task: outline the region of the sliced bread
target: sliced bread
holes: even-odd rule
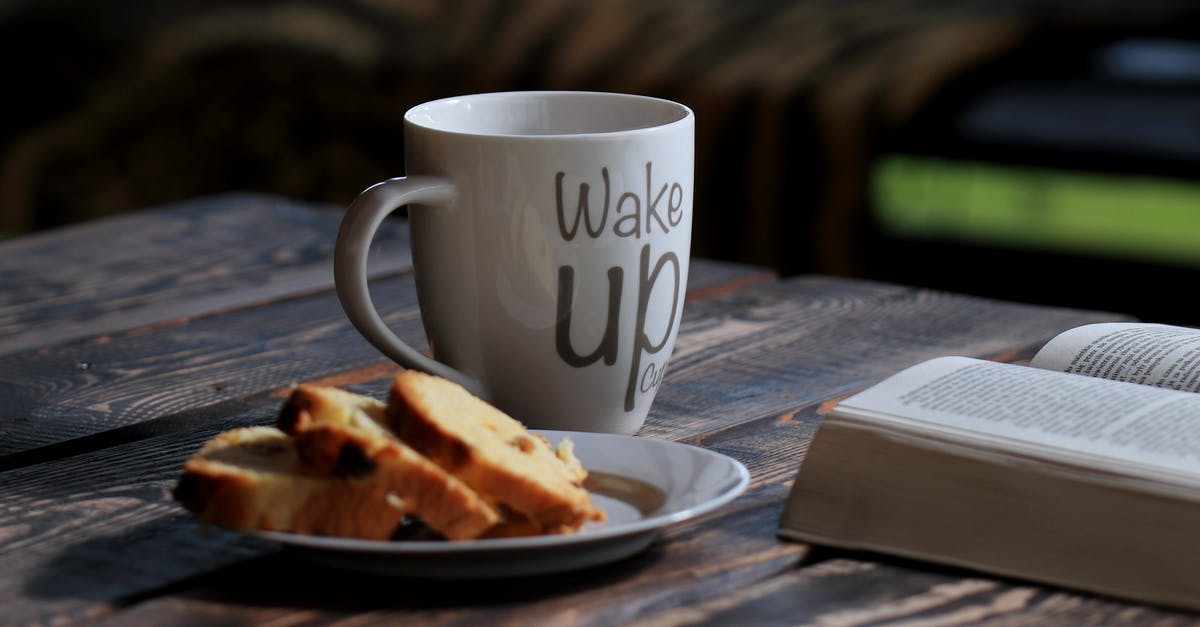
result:
[[[412,509],[389,497],[387,491],[370,483],[309,474],[304,471],[292,439],[280,430],[268,426],[231,429],[208,442],[184,464],[184,473],[174,490],[174,498],[204,521],[237,530],[262,530],[379,539],[389,539]]]
[[[407,369],[394,377],[386,410],[388,423],[399,438],[469,486],[499,509],[517,512],[522,532],[565,533],[577,530],[587,521],[604,519],[604,512],[592,504],[589,492],[581,486],[587,474],[566,443],[556,451],[544,438],[529,433],[522,424],[448,380]]]
[[[280,413],[279,428],[293,436],[300,460],[312,471],[370,483],[400,502],[433,530],[452,540],[472,539],[480,536],[500,521],[499,512],[462,482],[396,438],[384,425],[385,405],[380,401],[335,388],[301,384],[295,388]]]

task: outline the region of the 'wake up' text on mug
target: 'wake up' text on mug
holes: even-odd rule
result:
[[[679,182],[664,182],[656,188],[653,182],[653,164],[647,161],[645,169],[645,197],[634,191],[623,191],[612,204],[613,192],[608,168],[601,168],[600,174],[603,186],[602,203],[598,218],[593,216],[589,181],[579,182],[578,202],[569,225],[564,194],[565,172],[558,172],[554,178],[559,233],[566,242],[582,235],[578,227],[582,226],[590,239],[612,236],[622,238],[650,236],[657,227],[664,235],[683,220],[684,190]],[[648,363],[643,370],[641,363],[644,354],[653,357],[666,346],[673,330],[678,311],[681,276],[680,260],[672,250],[664,253],[651,265],[651,246],[648,242],[641,247],[638,277],[638,300],[632,340],[632,358],[624,402],[625,412],[634,411],[636,391],[649,392],[661,383],[666,364]],[[608,290],[607,319],[604,333],[594,351],[582,355],[573,345],[570,332],[576,269],[570,265],[561,265],[558,271],[556,346],[559,355],[568,365],[583,368],[602,360],[606,368],[613,366],[618,359],[621,302],[624,284],[624,269],[618,265],[607,269]],[[646,329],[647,310],[651,296],[668,265],[671,270],[669,287],[672,300],[667,325],[659,339],[650,339]],[[606,232],[611,207],[615,214],[610,234]]]

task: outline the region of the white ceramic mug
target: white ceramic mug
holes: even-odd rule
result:
[[[688,271],[693,195],[694,115],[688,107],[665,100],[625,94],[551,91],[481,94],[434,101],[414,107],[405,114],[406,177],[387,180],[365,190],[346,211],[334,253],[336,289],[348,317],[365,338],[399,364],[453,379],[532,427],[634,434],[641,427],[666,369],[680,323]],[[366,280],[367,249],[385,215],[408,204],[414,268],[421,314],[434,360],[402,342],[385,325],[371,301]]]

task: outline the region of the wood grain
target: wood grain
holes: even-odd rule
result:
[[[6,402],[0,410],[0,470],[94,448],[151,432],[160,432],[184,421],[188,410],[310,380],[336,376],[341,380],[364,368],[380,369],[382,356],[361,338],[347,321],[335,296],[330,279],[310,293],[242,306],[203,316],[178,319],[33,350],[0,355],[0,394]],[[415,283],[410,273],[373,280],[372,293],[384,319],[403,340],[418,348],[427,346],[416,303]],[[726,283],[742,284],[771,278],[755,268],[700,262],[689,276],[689,287],[717,294]],[[390,371],[385,367],[376,378]]]
[[[341,216],[340,208],[301,204],[274,196],[238,194],[203,199],[170,207],[96,221],[0,242],[0,354],[47,346],[64,342],[301,294],[331,286],[333,246]],[[387,220],[380,229],[368,261],[371,276],[381,276],[411,269],[407,225],[401,220]]]
[[[701,258],[693,258],[689,263],[688,287],[685,303],[692,302],[734,292],[754,284],[771,281],[779,277],[772,271],[749,265],[715,261]]]
[[[270,620],[292,620],[333,606],[355,614],[380,607],[377,622],[468,620],[481,608],[489,608],[489,622],[523,624],[531,611],[552,616],[584,611],[603,622],[619,623],[658,607],[694,602],[790,568],[805,554],[803,545],[778,542],[773,535],[782,503],[782,474],[761,469],[771,459],[745,459],[755,472],[752,490],[716,515],[673,528],[652,551],[623,562],[576,573],[505,581],[503,593],[487,582],[456,587],[449,598],[438,584],[343,575],[286,560],[235,566],[250,555],[267,555],[273,550],[217,529],[202,534],[193,520],[166,499],[181,462],[204,440],[223,429],[242,424],[269,424],[274,410],[265,407],[223,417],[214,416],[202,427],[6,473],[17,489],[0,507],[0,533],[6,537],[0,556],[11,567],[0,574],[0,593],[14,601],[0,609],[0,621],[57,620],[110,613],[150,594],[146,600],[118,613],[119,619],[162,625],[182,618],[154,615],[179,605],[190,619],[249,621],[266,605]],[[152,595],[155,590],[224,567],[219,573],[190,584],[201,607],[192,607],[190,599],[168,599],[163,610]],[[542,600],[533,607],[513,607],[505,614],[490,606],[509,595]],[[204,600],[231,596],[247,613]],[[776,456],[776,463],[787,464],[791,461]]]
[[[727,590],[742,587],[793,567],[803,554],[803,546],[777,543],[759,527],[766,518],[757,508],[731,509],[719,517],[673,529],[647,551],[619,562],[590,569],[548,576],[509,578],[496,582],[439,582],[414,579],[384,579],[348,573],[336,573],[296,560],[285,553],[255,563],[231,568],[197,582],[197,587],[168,598],[153,598],[127,607],[113,616],[114,622],[174,623],[183,617],[202,622],[225,622],[231,624],[351,620],[356,623],[387,625],[485,624],[490,625],[569,624],[623,624],[647,612],[684,603],[696,603]]]
[[[343,211],[338,207],[304,204],[274,196],[232,193],[129,215],[112,217],[0,242],[0,355],[228,310],[332,288],[332,248]],[[383,223],[370,249],[368,274],[374,278],[411,271],[411,252],[406,221],[391,218]],[[693,299],[772,277],[771,273],[756,267],[695,259],[689,293]]]
[[[1113,315],[1001,303],[895,286],[812,277],[763,283],[689,304],[680,334],[676,357],[643,435],[694,442],[740,459],[750,468],[755,481],[747,495],[710,517],[671,530],[652,551],[621,563],[563,576],[457,586],[452,596],[427,583],[374,581],[304,567],[234,534],[215,531],[203,536],[165,495],[183,459],[217,431],[236,425],[269,423],[278,404],[265,377],[221,401],[174,400],[178,390],[159,401],[182,418],[169,430],[0,474],[9,489],[0,503],[0,558],[12,566],[0,574],[0,593],[14,601],[0,610],[0,622],[112,615],[115,620],[163,624],[199,618],[236,623],[319,620],[351,616],[365,623],[487,622],[520,624],[531,616],[602,624],[621,623],[728,594],[792,569],[805,554],[805,546],[776,540],[774,533],[790,479],[817,424],[820,404],[933,354],[1017,355],[1065,328]],[[336,336],[333,322],[310,321],[305,305],[320,295],[214,315],[212,334],[252,311],[279,317],[281,341],[297,352]],[[393,304],[407,334],[419,333],[414,304]],[[210,362],[247,360],[235,353],[195,351],[215,355],[192,365],[193,373],[204,373]],[[399,299],[408,290],[402,277],[382,282],[384,291]],[[356,389],[381,395],[385,380],[365,380]],[[202,319],[187,322],[184,337],[204,337]],[[298,309],[288,314],[271,308],[277,305]],[[170,335],[159,335],[154,345],[170,342]],[[131,562],[139,565],[132,574],[122,574]]]
[[[0,573],[0,597],[10,600],[0,607],[0,624],[71,621],[102,614],[119,605],[129,594],[154,590],[192,574],[228,565],[275,550],[270,546],[217,530],[205,531],[168,496],[185,458],[195,451],[199,440],[235,426],[272,423],[275,415],[270,405],[260,402],[239,408],[226,407],[227,414],[212,413],[187,436],[161,435],[0,474],[6,487],[0,505],[0,559],[10,566]]]
[[[651,411],[652,419],[641,435],[681,440],[754,420],[757,415],[776,415],[864,388],[904,367],[935,356],[954,354],[982,357],[1012,356],[1039,347],[1047,338],[1078,324],[1122,318],[1115,314],[1050,308],[996,301],[896,285],[818,277],[800,277],[781,282],[762,283],[728,295],[693,303],[686,310],[678,342],[668,370],[669,385],[664,385]],[[729,415],[737,401],[754,401],[756,415]],[[707,401],[713,390],[720,390],[720,402]]]
[[[1194,625],[1197,617],[1163,608],[1133,606],[1111,599],[1026,585],[1019,582],[980,577],[970,572],[939,569],[925,564],[868,556],[849,557],[834,554],[816,556],[820,562],[693,605],[675,608],[631,622],[632,627],[655,627],[671,625],[744,625],[761,624],[818,625],[830,627],[852,627],[882,624],[968,625]]]
[[[50,453],[38,449],[158,419],[163,426],[182,412],[377,363],[382,357],[346,321],[333,292],[323,291],[314,295],[275,301],[258,306],[117,333],[42,349],[0,356],[0,392],[5,400],[0,449],[0,462],[11,468],[16,463],[8,456],[23,455],[22,460]],[[415,289],[410,274],[376,281],[372,289],[382,315],[400,338],[420,347],[427,345],[416,308]]]
[[[900,286],[817,277],[778,280],[757,268],[693,259],[685,314],[674,356],[642,436],[685,441],[730,455],[748,465],[753,479],[749,492],[717,513],[670,528],[649,551],[621,562],[562,575],[447,584],[334,572],[308,563],[269,544],[217,529],[202,530],[168,495],[184,459],[222,429],[271,423],[290,384],[313,379],[382,398],[395,369],[349,327],[332,291],[329,255],[339,213],[260,196],[229,196],[0,244],[0,261],[16,271],[1,278],[0,317],[0,556],[0,623],[56,623],[98,619],[116,624],[353,622],[357,624],[738,624],[792,622],[852,625],[905,620],[934,623],[1183,622],[1185,615],[876,556],[818,550],[777,539],[774,531],[792,478],[829,403],[932,355],[961,354],[1021,362],[1048,338],[1074,325],[1123,317],[1109,314],[1004,303]],[[371,286],[385,318],[405,341],[424,347],[403,221],[396,223],[372,258],[379,276]]]

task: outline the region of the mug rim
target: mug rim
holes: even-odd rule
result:
[[[684,104],[664,98],[629,93],[579,90],[532,90],[528,91],[506,91],[469,94],[436,99],[413,106],[404,113],[404,124],[435,132],[469,137],[516,139],[542,141],[569,138],[616,138],[625,136],[664,132],[671,129],[694,124],[694,111]],[[461,128],[420,117],[436,109],[443,109],[463,104],[521,98],[581,98],[659,106],[669,113],[666,121],[598,131],[531,133],[497,131],[493,132]]]

